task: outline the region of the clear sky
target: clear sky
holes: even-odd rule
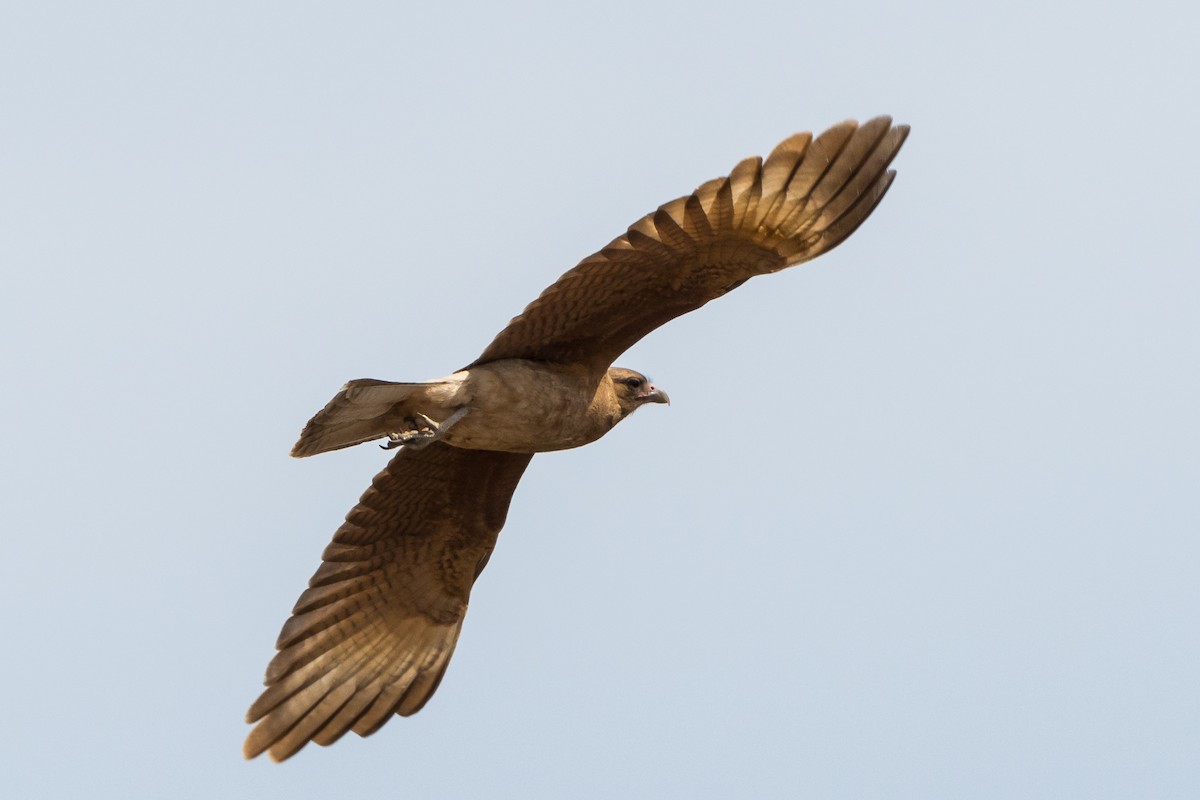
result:
[[[1200,795],[1200,193],[1198,17],[1181,3],[917,3],[8,3],[0,14],[0,241],[4,440],[0,769],[9,798],[569,797],[1194,798]],[[370,445],[297,462],[286,455],[301,426],[347,378],[433,378],[468,363],[542,287],[654,208],[796,131],[886,112],[913,126],[889,197],[852,239],[822,260],[748,285],[647,338],[620,360],[669,390],[674,405],[648,407],[593,447],[533,459],[494,557],[476,588],[460,645],[439,692],[421,714],[278,764],[242,761],[243,713],[256,694],[277,633],[335,527],[388,457]]]

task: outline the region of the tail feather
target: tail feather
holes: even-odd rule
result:
[[[407,401],[417,398],[431,387],[447,385],[444,381],[416,383],[401,383],[370,379],[357,379],[349,382],[308,422],[290,453],[295,457],[305,457],[351,446],[383,437],[396,430],[399,423],[412,412],[406,405]]]

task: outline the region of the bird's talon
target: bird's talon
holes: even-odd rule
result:
[[[435,421],[426,415],[418,412],[416,416],[423,422],[428,429],[436,432],[440,429],[440,425]]]
[[[439,438],[442,426],[425,414],[418,413],[414,416],[405,417],[403,421],[410,427],[406,430],[391,432],[387,434],[388,442],[379,445],[381,449],[390,450],[405,446],[420,448]]]

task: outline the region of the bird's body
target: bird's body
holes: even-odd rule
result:
[[[548,365],[521,359],[506,359],[455,373],[465,376],[465,386],[469,387],[470,412],[445,435],[444,442],[462,448],[524,453],[547,452],[572,448],[591,443],[609,431],[635,408],[622,406],[612,379],[608,372],[598,377],[574,365]]]
[[[580,365],[543,363],[524,359],[502,359],[461,370],[441,379],[415,384],[368,380],[352,381],[308,424],[293,454],[306,456],[383,437],[404,427],[404,421],[420,414],[439,422],[457,417],[439,440],[459,448],[533,454],[573,448],[598,440],[637,406],[622,403],[612,369],[598,376]],[[347,421],[353,425],[348,432],[343,426]]]
[[[256,725],[244,745],[247,758],[267,751],[274,760],[285,760],[310,741],[327,746],[350,730],[368,736],[394,714],[415,714],[437,688],[457,641],[472,585],[489,558],[517,483],[534,453],[573,448],[595,441],[643,404],[668,402],[666,394],[639,373],[611,365],[614,359],[649,331],[730,291],[748,279],[809,260],[837,246],[871,214],[895,176],[888,168],[909,130],[882,116],[862,125],[847,121],[816,137],[800,133],[782,142],[767,159],[742,160],[727,177],[713,180],[635,223],[621,236],[562,276],[505,328],[474,363],[439,380],[408,384],[369,379],[351,381],[307,424],[291,454],[302,457],[382,438],[400,450],[347,516],[280,634],[263,692],[247,714]]]
[[[577,447],[595,441],[614,426],[619,417],[606,413],[617,405],[611,380],[605,375],[599,379],[572,365],[548,365],[521,359],[506,359],[455,373],[465,377],[464,386],[470,410],[443,438],[447,444],[463,448],[528,453],[546,452]]]

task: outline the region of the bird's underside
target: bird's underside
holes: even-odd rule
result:
[[[453,653],[473,583],[490,556],[516,486],[533,453],[574,447],[596,440],[642,404],[666,402],[666,395],[636,371],[610,367],[614,359],[649,331],[737,287],[747,279],[808,261],[840,244],[871,214],[895,177],[888,167],[909,131],[882,116],[864,124],[843,122],[815,138],[805,132],[786,139],[766,158],[740,161],[727,177],[705,182],[693,193],[666,204],[560,278],[508,324],[475,362],[441,380],[409,384],[372,380],[351,381],[306,425],[292,455],[306,456],[377,439],[400,450],[347,516],[280,634],[266,677],[266,689],[247,713],[253,728],[243,750],[249,759],[266,751],[275,760],[285,760],[310,741],[327,746],[349,731],[368,736],[394,715],[419,711],[435,690]]]

